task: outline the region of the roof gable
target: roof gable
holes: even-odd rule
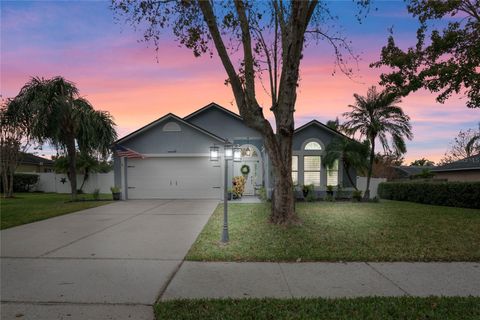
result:
[[[237,119],[243,121],[243,118],[239,115],[225,108],[214,102],[212,102],[207,105],[199,109],[184,117],[183,119],[187,121],[213,108],[217,109],[232,117]]]
[[[352,140],[351,138],[336,130],[331,128],[317,120],[314,119],[294,130],[294,134],[296,134],[309,127],[313,125],[342,137],[345,138]]]
[[[225,139],[232,141],[232,142],[239,139],[256,138],[261,138],[261,133],[254,129],[248,126],[240,116],[214,103],[212,103],[185,117],[184,120],[185,120],[214,134]]]
[[[223,143],[225,140],[210,132],[191,123],[186,121],[172,113],[168,113],[168,114],[144,126],[114,142],[114,144],[118,144],[129,140],[143,133],[144,132],[153,128],[170,119],[175,119],[181,123],[191,127],[201,133],[209,136]]]

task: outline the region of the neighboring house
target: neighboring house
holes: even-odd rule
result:
[[[437,167],[433,166],[393,166],[394,171],[393,176],[390,180],[403,179],[409,179],[413,178],[417,175],[421,174],[427,170],[431,171],[432,170]]]
[[[460,160],[441,166],[435,168],[431,172],[435,174],[435,179],[445,179],[449,181],[480,181],[480,154],[476,154],[478,155],[471,156],[464,159]]]
[[[224,160],[210,161],[209,153],[211,145],[219,146],[221,155],[223,145],[227,142],[241,146],[242,159],[240,162],[228,161],[228,181],[241,174],[242,166],[247,165],[250,171],[246,178],[245,195],[255,195],[259,188],[264,187],[271,193],[273,182],[268,157],[261,134],[255,130],[246,126],[240,116],[214,103],[212,103],[183,118],[170,113],[116,141],[114,147],[140,154],[144,158],[132,158],[123,152],[124,157],[114,156],[115,185],[122,189],[122,199],[168,199],[189,198],[196,199],[209,198],[222,199],[223,187]],[[293,141],[292,175],[299,191],[304,184],[314,184],[318,193],[325,192],[327,185],[340,185],[345,188],[352,188],[342,168],[327,169],[320,163],[326,147],[334,137],[345,137],[340,133],[315,120],[313,120],[295,130]],[[352,170],[352,178],[357,175]]]
[[[21,159],[16,169],[16,172],[22,172],[29,173],[36,172],[34,173],[53,172],[54,170],[54,161],[44,158],[28,153],[24,153],[20,155]]]

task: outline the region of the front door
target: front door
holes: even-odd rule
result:
[[[255,187],[257,183],[259,176],[259,160],[244,160],[246,161],[242,161],[242,165],[247,165],[248,167],[250,172],[246,175],[244,175],[246,179],[245,190],[244,194],[247,195],[254,195],[255,193]]]
[[[249,144],[241,146],[242,154],[242,162],[234,162],[234,176],[244,176],[246,180],[244,195],[249,196],[255,195],[255,188],[262,185],[263,181],[262,172],[262,164],[260,152],[258,150],[255,146]],[[242,167],[247,169],[248,173],[242,172]]]

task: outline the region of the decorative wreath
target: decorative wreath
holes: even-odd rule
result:
[[[247,175],[248,175],[250,171],[250,167],[247,165],[242,165],[241,169],[240,170],[242,174]]]

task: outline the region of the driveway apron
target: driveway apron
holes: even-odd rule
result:
[[[119,202],[1,231],[1,319],[154,319],[152,305],[180,265],[184,257],[219,202],[214,200],[136,200]]]

